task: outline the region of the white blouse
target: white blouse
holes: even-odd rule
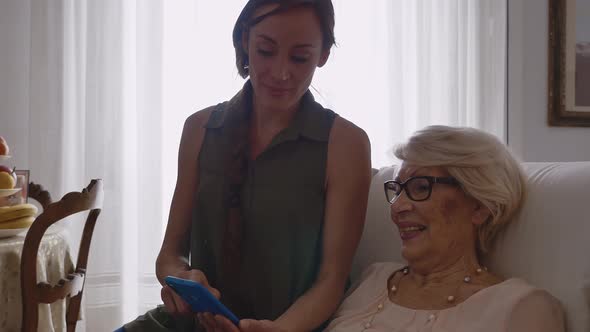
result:
[[[441,310],[417,310],[404,307],[391,302],[388,297],[387,288],[387,280],[391,274],[403,266],[393,263],[377,263],[370,266],[364,273],[360,283],[345,299],[335,314],[331,322],[325,331],[342,332],[374,332],[383,331],[416,332],[510,332],[514,331],[561,332],[565,331],[564,318],[560,303],[546,291],[533,287],[521,279],[513,278],[481,290],[456,306]]]

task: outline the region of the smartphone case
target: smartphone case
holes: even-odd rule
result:
[[[169,286],[190,305],[193,312],[208,312],[214,314],[219,314],[227,318],[237,326],[239,323],[239,319],[213,295],[209,291],[209,290],[200,284],[191,280],[184,279],[171,276],[166,276],[164,280],[168,286]]]

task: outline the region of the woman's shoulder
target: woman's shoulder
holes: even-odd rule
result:
[[[222,121],[224,112],[228,103],[227,101],[222,103],[216,104],[197,111],[188,116],[185,122],[185,128],[196,129],[203,128],[212,122],[216,123]]]
[[[519,278],[510,278],[482,289],[458,305],[449,309],[445,309],[441,314],[445,316],[447,321],[453,321],[456,326],[463,329],[456,328],[455,330],[484,331],[527,331],[546,332],[550,331],[559,332],[563,331],[563,314],[559,302],[546,291],[538,288]],[[544,325],[550,328],[540,327],[535,323],[537,319],[541,319],[536,315],[543,315]],[[481,329],[484,325],[488,329]],[[478,320],[472,320],[475,316]]]
[[[552,295],[546,290],[538,288],[521,279],[514,278],[503,282],[504,294],[501,295],[508,296],[509,291],[513,291],[512,300],[508,307],[509,309],[507,320],[507,324],[510,330],[553,331],[564,331],[564,315],[562,306],[559,300]]]
[[[342,164],[356,165],[359,171],[368,166],[370,169],[371,147],[369,137],[365,131],[351,122],[341,117],[336,117],[329,135],[328,147],[329,155],[329,165],[333,165],[336,170],[340,169]]]
[[[485,312],[489,315],[495,316],[500,315],[507,318],[507,322],[520,318],[525,318],[524,321],[528,321],[537,314],[546,314],[548,322],[560,322],[563,315],[560,302],[547,291],[536,287],[524,280],[519,278],[511,278],[486,288],[476,294],[467,300],[470,304],[466,307],[475,308],[481,314],[485,315],[481,308],[485,308]]]
[[[513,281],[506,286],[511,288],[516,294],[513,309],[516,311],[528,311],[532,313],[537,312],[539,313],[548,311],[555,311],[553,310],[561,311],[561,302],[546,290],[534,286],[522,279],[514,278],[507,281]]]
[[[338,116],[334,119],[334,123],[332,129],[331,138],[340,139],[354,139],[368,142],[369,140],[368,136],[364,130],[352,122],[340,116]]]
[[[503,296],[507,294],[512,294],[514,299],[517,300],[526,296],[540,292],[549,293],[544,290],[537,287],[531,284],[527,281],[523,279],[519,278],[513,277],[501,281],[487,288],[488,290],[493,291],[495,296]]]
[[[474,295],[472,299],[478,299],[480,298],[487,301],[491,298],[495,299],[499,302],[504,302],[505,306],[509,301],[515,305],[523,299],[541,294],[549,299],[553,298],[548,292],[532,285],[525,280],[520,278],[509,278],[483,289]]]
[[[242,89],[237,92],[233,97],[228,100],[219,103],[205,108],[194,113],[187,118],[187,122],[197,126],[209,128],[217,128],[221,127],[225,124],[226,120],[232,118],[235,110],[242,110],[243,108],[248,102],[251,89],[248,82],[247,82]]]

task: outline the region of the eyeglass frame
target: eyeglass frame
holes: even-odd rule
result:
[[[423,176],[415,176],[408,178],[405,182],[400,182],[396,180],[389,180],[384,183],[384,192],[388,203],[393,204],[397,198],[401,196],[402,191],[405,191],[406,195],[410,200],[419,202],[424,201],[429,199],[432,193],[433,184],[439,183],[440,184],[456,185],[457,186],[461,184],[456,178],[452,177],[445,177]],[[423,199],[414,199],[411,195],[407,189],[407,183],[415,179],[426,179],[429,184],[429,191],[427,196]],[[392,184],[390,183],[394,183],[400,186],[400,190],[390,201],[388,193],[388,184]]]

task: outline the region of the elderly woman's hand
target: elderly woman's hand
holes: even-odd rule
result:
[[[286,330],[278,326],[275,322],[267,320],[258,320],[246,319],[240,320],[239,328],[234,325],[230,320],[220,315],[213,315],[209,313],[199,313],[197,316],[201,325],[205,328],[207,332],[221,331],[222,332],[286,332]]]

